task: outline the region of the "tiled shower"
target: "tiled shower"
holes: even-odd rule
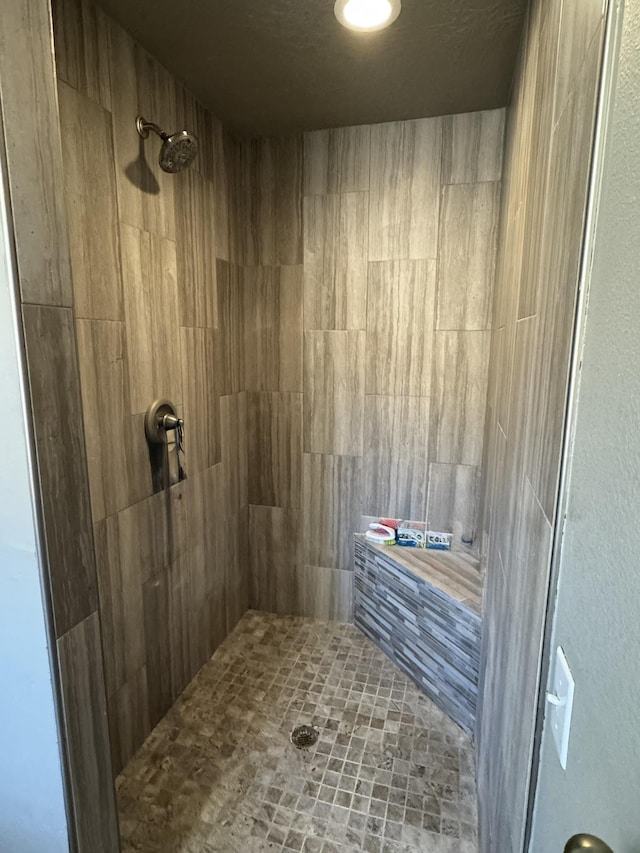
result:
[[[91,0],[54,0],[55,86],[42,91],[55,141],[59,121],[59,170],[47,187],[70,252],[54,268],[25,278],[22,306],[33,408],[59,412],[60,435],[35,425],[78,850],[352,850],[517,851],[524,836],[538,674],[605,12],[602,1],[533,2],[528,11],[509,108],[249,139],[238,138]],[[475,744],[402,673],[354,627],[354,534],[387,515],[452,533],[454,548],[481,559],[484,590]],[[185,424],[185,480],[154,474],[144,433],[144,411],[158,397],[172,400]],[[157,139],[141,140],[134,129],[138,113],[170,129],[187,127],[200,139],[200,152],[189,170],[170,176],[157,166]],[[288,755],[287,731],[307,718],[316,720],[320,735],[315,752]],[[31,21],[44,14],[42,0],[29,0]],[[235,726],[266,742],[246,745]],[[478,816],[475,804],[474,760],[478,767]],[[23,155],[9,145],[9,166]],[[119,831],[113,781],[118,775]],[[167,821],[151,830],[158,809]]]

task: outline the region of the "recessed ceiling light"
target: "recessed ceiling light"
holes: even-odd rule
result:
[[[364,32],[368,32],[383,29],[395,21],[401,10],[401,0],[336,0],[334,10],[337,19],[344,26],[350,29]]]

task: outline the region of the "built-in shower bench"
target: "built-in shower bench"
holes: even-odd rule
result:
[[[373,544],[359,534],[355,535],[354,620],[356,625],[406,672],[435,703],[467,732],[473,732],[476,706],[479,665],[481,625],[481,578],[478,560],[469,553],[461,551],[440,551]]]

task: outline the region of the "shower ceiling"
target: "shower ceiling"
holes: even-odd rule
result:
[[[334,0],[184,0],[100,0],[101,5],[229,126],[241,134],[283,134],[296,131],[496,108],[507,103],[527,0],[404,0],[399,18],[389,29],[370,34],[352,33],[339,25],[333,13]]]

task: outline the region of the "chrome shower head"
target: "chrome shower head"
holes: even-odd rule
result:
[[[150,130],[157,134],[162,140],[159,158],[159,165],[165,172],[174,173],[179,172],[188,167],[196,157],[198,150],[197,138],[185,130],[179,131],[169,135],[153,122],[146,121],[142,116],[137,116],[136,121],[136,127],[139,134],[142,138],[147,138]]]

